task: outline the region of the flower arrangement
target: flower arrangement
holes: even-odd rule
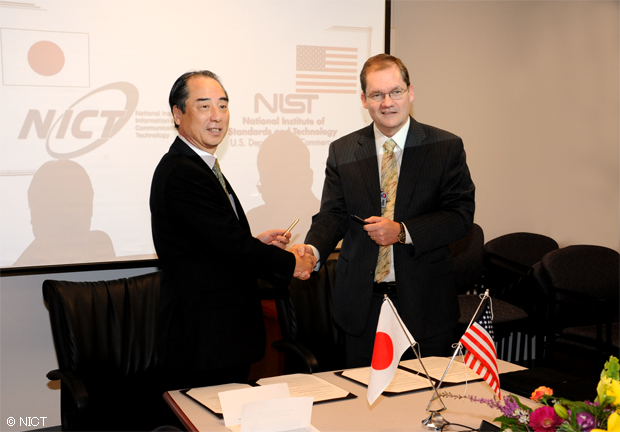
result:
[[[597,394],[594,402],[586,401],[573,401],[553,396],[553,390],[547,387],[539,387],[532,394],[531,399],[542,404],[539,408],[533,409],[521,403],[515,395],[509,395],[505,397],[503,403],[495,399],[485,399],[472,396],[461,396],[445,393],[441,395],[460,399],[465,398],[474,402],[483,403],[493,408],[499,409],[503,415],[493,420],[501,423],[501,430],[508,432],[551,432],[555,431],[570,432],[620,432],[620,386],[619,375],[620,367],[618,358],[611,356],[605,364],[596,390]]]

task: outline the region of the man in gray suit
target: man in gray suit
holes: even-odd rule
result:
[[[399,58],[382,53],[367,60],[360,74],[362,103],[373,119],[373,123],[330,144],[320,211],[315,215],[305,241],[319,259],[326,259],[339,241],[344,240],[336,266],[337,272],[333,296],[333,312],[335,321],[346,333],[347,367],[370,366],[379,312],[384,294],[388,294],[412,335],[419,342],[422,356],[449,354],[459,316],[459,308],[453,273],[454,268],[448,245],[467,235],[473,223],[475,189],[467,165],[462,140],[451,133],[418,122],[409,115],[414,95],[407,69]],[[352,215],[363,218],[367,225],[354,221]]]

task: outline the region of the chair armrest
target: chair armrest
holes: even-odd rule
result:
[[[318,361],[314,355],[308,348],[303,345],[299,343],[294,343],[283,340],[279,340],[272,343],[272,347],[281,352],[288,352],[294,355],[300,359],[310,374],[311,373],[315,373],[320,371]]]
[[[46,377],[51,380],[61,380],[61,381],[71,393],[76,408],[78,412],[84,410],[88,405],[88,393],[83,383],[78,376],[69,371],[54,370],[47,373]]]

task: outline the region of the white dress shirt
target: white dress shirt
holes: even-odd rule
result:
[[[407,136],[410,125],[410,117],[406,124],[395,134],[391,138],[396,144],[393,150],[397,161],[397,166],[398,176],[400,173],[401,163]],[[375,140],[379,177],[380,182],[381,180],[381,176],[383,155],[385,151],[383,147],[384,143],[390,138],[380,132],[375,123],[373,127],[375,136]],[[395,280],[393,245],[392,245],[390,269],[390,273],[385,277],[384,282],[394,282]],[[314,246],[309,245],[313,250],[314,254],[317,259],[317,265],[314,270],[318,271],[321,265],[319,252]],[[405,244],[413,244],[409,233],[405,226],[406,240]],[[397,190],[397,200],[398,198],[398,188]]]

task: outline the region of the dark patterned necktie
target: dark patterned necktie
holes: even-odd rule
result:
[[[212,169],[219,181],[225,191],[228,196],[229,194],[227,190],[225,181],[218,161],[216,158],[214,164],[213,169]]]

